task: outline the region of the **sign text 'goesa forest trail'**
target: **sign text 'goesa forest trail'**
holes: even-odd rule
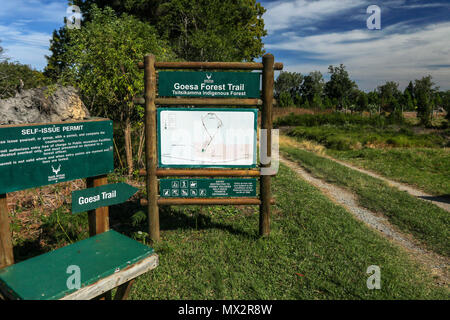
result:
[[[60,122],[53,124],[23,125],[16,125],[0,127],[0,194],[56,183],[105,174],[113,172],[113,131],[112,120],[92,120],[91,121],[69,122]]]
[[[159,96],[169,97],[176,96],[203,97],[228,98],[260,98],[260,73],[246,72],[196,72],[160,71],[158,75],[158,92]]]

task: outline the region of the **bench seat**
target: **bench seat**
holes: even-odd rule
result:
[[[111,230],[92,237],[7,267],[0,270],[0,293],[7,299],[42,300],[67,299],[91,299],[97,297],[114,288],[124,284],[142,274],[158,266],[158,258],[153,249],[121,234]],[[67,268],[72,265],[79,266],[81,273],[81,289],[68,289],[67,280],[73,273],[67,273]]]

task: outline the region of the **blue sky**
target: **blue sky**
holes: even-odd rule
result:
[[[267,11],[263,17],[268,31],[268,36],[264,38],[265,50],[275,55],[276,60],[284,63],[284,70],[300,72],[306,74],[314,70],[320,70],[328,79],[327,70],[329,65],[345,64],[351,76],[362,90],[370,90],[387,81],[397,81],[402,89],[410,81],[430,73],[438,86],[445,90],[450,89],[450,1],[446,0],[419,1],[415,0],[387,0],[383,1],[369,0],[280,0],[276,1],[260,1]],[[10,58],[42,70],[46,64],[45,55],[49,54],[48,49],[52,31],[62,26],[67,7],[67,0],[0,0],[0,36],[1,44]],[[381,30],[368,30],[365,21],[371,15],[365,12],[369,5],[378,5],[381,9]]]

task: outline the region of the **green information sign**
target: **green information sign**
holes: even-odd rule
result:
[[[250,72],[197,72],[161,71],[158,75],[158,94],[162,97],[182,96],[197,97],[232,98],[260,98],[260,73]]]
[[[160,179],[160,196],[166,198],[203,198],[226,197],[256,197],[256,179],[252,178],[238,178],[216,179],[191,179],[170,179]]]
[[[74,191],[72,193],[72,213],[84,212],[98,208],[122,203],[126,201],[139,190],[139,189],[125,183],[118,183],[116,184],[110,184],[97,187]]]
[[[110,173],[114,170],[113,161],[113,135],[112,120],[92,120],[79,122],[62,122],[55,124],[47,124],[16,126],[0,126],[0,194],[51,184]]]

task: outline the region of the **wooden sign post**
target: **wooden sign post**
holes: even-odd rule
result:
[[[260,163],[259,167],[243,166],[228,166],[223,163],[186,166],[184,169],[179,165],[158,167],[157,109],[155,105],[174,106],[261,106],[261,129],[266,129],[267,137],[266,149],[260,152],[270,158],[272,146],[271,139],[274,76],[274,70],[282,70],[284,64],[275,62],[272,54],[265,54],[262,63],[248,62],[157,62],[154,55],[145,55],[143,63],[139,63],[139,68],[144,69],[145,91],[145,101],[136,98],[137,103],[145,103],[146,170],[142,170],[141,175],[146,175],[147,189],[147,198],[141,200],[141,204],[148,205],[149,235],[153,241],[160,241],[159,211],[158,206],[163,204],[200,205],[260,205],[260,225],[259,230],[261,237],[270,234],[270,206],[273,201],[271,197],[271,175],[261,175],[261,168],[270,167],[270,163]],[[178,191],[170,196],[162,194],[158,197],[158,177],[169,177],[260,177],[260,193],[259,198],[245,196],[229,197],[200,196],[196,188],[194,193],[182,196],[181,187],[177,198]],[[160,74],[160,79],[165,83],[159,83],[159,95],[157,98],[156,69],[160,70],[177,69],[201,70],[203,72],[164,72]],[[216,71],[235,70],[243,71],[262,70],[263,73],[221,72]],[[259,79],[262,74],[262,95],[258,98],[259,94],[256,89],[259,84]],[[205,70],[215,70],[210,72]]]

